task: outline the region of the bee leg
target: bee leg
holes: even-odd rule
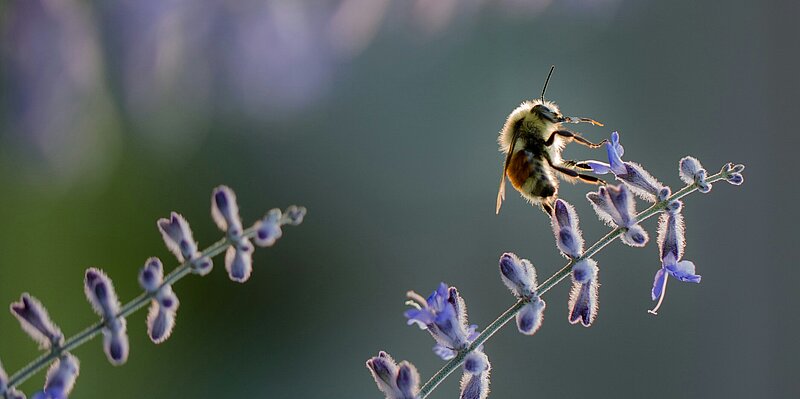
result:
[[[564,166],[553,164],[548,158],[548,162],[552,168],[568,176],[572,177],[577,178],[587,183],[602,185],[606,185],[606,182],[603,180],[594,176],[583,174]],[[574,161],[567,161],[567,165],[568,164]]]
[[[557,130],[552,133],[549,138],[545,141],[545,145],[549,146],[553,144],[556,136],[561,136],[571,141],[573,140],[588,147],[592,148],[596,148],[600,147],[605,144],[608,140],[604,140],[599,143],[593,143],[586,139],[573,132],[566,130]]]
[[[592,169],[589,165],[584,162],[580,162],[572,160],[565,160],[561,162],[566,166],[569,167],[573,167],[578,169],[590,171]]]
[[[543,201],[541,205],[543,210],[548,216],[552,216],[553,212],[553,208],[549,201],[545,200],[546,201]]]
[[[578,173],[577,176],[579,179],[587,183],[600,185],[604,186],[608,184],[602,179],[598,178],[594,176]]]

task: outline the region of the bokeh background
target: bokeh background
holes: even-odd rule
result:
[[[40,298],[69,336],[96,320],[82,293],[82,272],[91,265],[107,270],[123,300],[138,295],[137,271],[149,255],[174,263],[154,224],[173,209],[186,215],[202,245],[221,237],[209,217],[211,188],[223,182],[237,190],[244,219],[253,221],[270,208],[302,203],[310,210],[304,225],[289,229],[274,248],[256,251],[253,279],[241,286],[228,280],[221,263],[208,278],[186,278],[175,287],[182,302],[175,333],[158,347],[146,338],[143,311],[129,318],[131,356],[125,367],[110,367],[97,340],[74,351],[83,363],[73,398],[380,398],[363,362],[382,349],[416,364],[425,380],[443,364],[431,351],[432,339],[403,320],[405,290],[414,289],[426,295],[442,280],[459,287],[469,306],[471,322],[483,327],[514,302],[497,275],[497,258],[506,250],[532,260],[544,278],[565,264],[555,248],[547,219],[511,191],[499,217],[493,211],[502,160],[494,139],[506,116],[522,99],[537,97],[550,64],[558,65],[547,94],[568,114],[592,117],[607,124],[603,128],[580,125],[580,131],[595,142],[619,129],[628,159],[638,161],[671,187],[678,187],[677,160],[693,154],[714,172],[727,160],[747,164],[743,187],[718,183],[709,195],[695,195],[686,201],[687,257],[697,263],[702,285],[673,283],[658,317],[648,314],[652,277],[659,266],[654,240],[644,250],[615,245],[596,257],[601,267],[600,312],[590,329],[566,323],[567,283],[548,293],[544,327],[531,339],[506,326],[485,347],[493,365],[491,398],[561,397],[702,398],[799,397],[798,358],[797,238],[796,119],[800,89],[797,17],[800,9],[795,1],[662,1],[436,0],[239,1],[129,0],[124,1],[8,0],[0,2],[0,188],[0,303],[10,303],[27,291]],[[9,314],[0,318],[0,359],[11,373],[35,357],[36,348]],[[560,196],[576,204],[587,241],[605,233],[583,196],[591,187],[564,185]],[[431,397],[456,398],[459,376],[452,376]],[[565,152],[571,158],[602,158],[604,153],[572,145]],[[22,386],[29,394],[43,385],[43,373]],[[655,221],[645,223],[655,238]]]

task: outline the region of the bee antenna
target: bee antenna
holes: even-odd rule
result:
[[[544,96],[548,83],[553,72],[555,67],[555,65],[552,65],[550,69],[543,87],[541,95],[541,100],[543,103],[544,99]]]

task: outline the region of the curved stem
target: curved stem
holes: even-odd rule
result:
[[[63,345],[53,348],[28,364],[10,377],[7,385],[9,390],[20,385],[64,353],[74,350],[99,335],[106,324],[106,320],[101,320],[66,340]],[[162,287],[175,283],[192,272],[191,264],[187,261],[177,267],[165,277],[159,289],[152,292],[144,292],[122,306],[116,317],[123,318],[143,308],[149,303]],[[200,257],[213,257],[222,253],[233,242],[227,237],[216,242],[202,251]],[[254,226],[245,230],[242,235],[246,238],[253,238],[257,232]]]
[[[418,395],[418,399],[424,399],[434,391],[436,387],[462,364],[466,356],[488,341],[499,329],[512,320],[528,301],[527,299],[520,299],[484,329],[468,348],[458,353],[456,357],[450,360],[422,386]],[[539,286],[537,292],[540,297],[567,277],[571,272],[573,265],[580,260],[594,256],[623,233],[623,228],[616,227],[587,249],[581,257],[570,260],[566,265],[552,275]],[[640,222],[653,216],[665,208],[666,204],[671,201],[680,199],[697,190],[696,184],[689,184],[663,201],[657,202],[647,209],[637,214],[637,220]],[[706,182],[711,183],[725,179],[728,174],[720,172],[706,178]]]

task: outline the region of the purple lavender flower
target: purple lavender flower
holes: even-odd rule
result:
[[[659,217],[659,227],[658,242],[662,266],[655,275],[651,296],[654,301],[658,300],[657,304],[649,313],[656,314],[662,303],[665,295],[668,276],[672,276],[680,281],[698,283],[702,280],[700,275],[695,274],[695,266],[692,261],[682,260],[685,245],[684,234],[684,227],[682,215],[677,211],[666,211]]]
[[[31,399],[66,399],[73,389],[76,380],[79,374],[80,364],[77,358],[68,353],[63,355],[52,364],[48,371],[45,385],[43,390],[35,394]]]
[[[626,185],[599,187],[597,192],[590,192],[586,196],[592,205],[600,219],[610,226],[615,225],[625,230],[621,238],[624,243],[631,246],[638,247],[644,246],[647,242],[649,238],[647,233],[638,223],[633,199]],[[662,189],[660,195],[670,190]]]
[[[242,225],[235,193],[228,187],[223,185],[215,188],[212,193],[212,217],[217,225],[222,231],[226,231],[229,237],[233,240],[239,238],[242,232]]]
[[[172,332],[175,324],[177,310],[179,306],[179,302],[171,287],[168,285],[162,288],[152,302],[149,309],[146,321],[148,335],[153,343],[159,344],[168,339]]]
[[[177,297],[174,293],[171,285],[163,285],[163,267],[161,261],[154,257],[147,260],[140,274],[139,280],[142,287],[149,293],[156,293],[151,303],[146,321],[148,334],[152,342],[158,344],[166,340],[170,336],[175,324],[176,313],[179,306],[179,302]]]
[[[486,355],[481,351],[473,351],[466,356],[464,362],[464,372],[461,382],[461,390],[460,399],[485,399],[489,393],[489,374],[491,366]]]
[[[741,185],[743,182],[743,176],[741,173],[745,168],[745,166],[741,164],[734,165],[729,163],[723,167],[722,171],[725,173],[727,182],[734,185]]]
[[[172,212],[169,219],[162,218],[156,222],[162,234],[165,243],[170,251],[182,262],[193,257],[198,252],[197,244],[194,240],[190,226],[183,216],[175,212]]]
[[[249,239],[244,238],[228,247],[225,257],[225,266],[231,280],[242,283],[249,279],[252,272],[252,257],[254,248]]]
[[[299,207],[294,205],[290,205],[286,210],[283,215],[283,217],[288,225],[296,226],[302,223],[304,219],[305,214],[307,213],[307,209],[304,207]]]
[[[707,172],[696,158],[690,156],[686,156],[679,161],[679,173],[681,180],[688,184],[696,184],[699,192],[708,193],[712,187],[710,183],[706,182]]]
[[[387,399],[415,399],[419,390],[419,375],[415,367],[411,363],[404,361],[398,365],[386,352],[381,351],[377,356],[373,357],[366,362],[367,367],[374,379],[379,389],[385,394]]]
[[[599,284],[597,280],[598,269],[595,261],[591,259],[585,259],[578,262],[573,266],[572,273],[573,286],[570,294],[568,319],[571,324],[575,324],[579,322],[585,327],[589,327],[595,319],[598,307],[597,298],[597,289]]]
[[[281,222],[282,214],[280,209],[275,208],[269,211],[262,220],[260,220],[255,224],[256,232],[255,240],[256,244],[262,247],[271,247],[282,235]]]
[[[572,258],[577,258],[582,254],[584,242],[581,231],[579,227],[579,220],[576,212],[573,206],[562,199],[557,199],[554,205],[554,211],[551,216],[551,224],[555,235],[558,248],[565,257]]]
[[[242,232],[242,226],[235,194],[228,186],[220,186],[215,188],[212,194],[212,216],[216,223],[220,229],[227,232],[227,236],[232,243],[228,248],[225,257],[225,266],[231,280],[238,282],[244,282],[248,280],[252,271],[252,255],[254,250],[253,246],[248,239],[241,236]]]
[[[416,323],[422,330],[428,330],[437,343],[433,351],[444,360],[448,360],[454,357],[458,351],[467,347],[477,336],[476,325],[467,326],[466,305],[455,287],[449,287],[444,283],[440,283],[439,287],[426,299],[411,290],[407,294],[410,300],[409,304],[415,307],[404,313],[409,325]]]
[[[91,4],[79,1],[56,1],[31,0],[25,1],[3,2],[0,68],[3,84],[2,116],[0,123],[4,139],[4,150],[17,154],[17,167],[30,168],[46,177],[71,182],[87,177],[102,178],[100,171],[106,170],[115,158],[120,137],[113,102],[105,83],[103,55]]]
[[[546,304],[544,300],[537,296],[535,297],[518,312],[516,316],[516,323],[519,331],[526,335],[532,335],[536,333],[542,324],[544,309],[545,311]]]
[[[537,282],[536,271],[531,262],[526,259],[519,259],[514,253],[504,253],[499,260],[499,266],[501,274],[501,278],[505,285],[519,298],[529,298],[533,296],[537,288]]]
[[[192,232],[188,223],[179,213],[172,212],[169,219],[162,218],[157,221],[157,225],[169,250],[173,253],[180,262],[190,261],[194,272],[200,275],[206,275],[212,270],[213,264],[210,258],[204,256],[198,251],[197,244],[193,238]]]
[[[129,343],[126,331],[126,319],[120,315],[120,303],[111,280],[104,272],[95,268],[88,268],[85,274],[84,288],[86,296],[96,313],[103,318],[105,325],[103,329],[103,347],[108,359],[113,365],[120,365],[126,362],[129,351]]]
[[[613,132],[610,140],[606,145],[608,159],[609,163],[597,161],[586,161],[585,163],[591,168],[594,173],[601,174],[613,173],[618,179],[630,187],[633,192],[646,200],[653,202],[656,198],[663,185],[654,178],[641,166],[632,162],[626,162],[621,159],[624,152],[623,148],[619,142],[619,136],[618,132]]]
[[[20,298],[19,302],[15,302],[10,305],[11,312],[18,320],[23,329],[33,340],[37,342],[42,349],[48,349],[53,346],[59,346],[63,344],[64,337],[59,327],[52,322],[44,306],[38,300],[27,293],[23,293]]]
[[[9,389],[8,385],[8,376],[5,371],[1,362],[0,365],[0,397],[11,399],[25,399],[25,395],[13,388]]]
[[[157,291],[162,283],[164,274],[163,265],[159,258],[155,257],[150,257],[145,263],[144,267],[140,270],[139,279],[140,286],[148,293]]]

